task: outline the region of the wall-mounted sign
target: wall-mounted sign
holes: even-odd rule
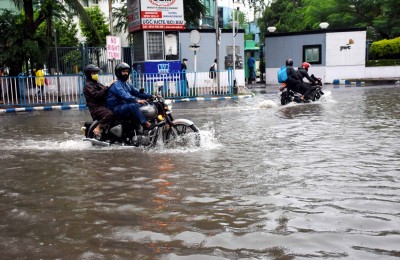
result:
[[[106,41],[107,55],[107,59],[110,59],[121,60],[121,39],[120,37],[112,36],[106,36]]]
[[[183,30],[185,25],[184,17],[183,4],[183,0],[128,0],[128,22],[129,32],[134,32],[142,29],[145,30]]]

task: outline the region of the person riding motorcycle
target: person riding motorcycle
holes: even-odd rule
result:
[[[308,74],[308,70],[310,66],[311,68],[311,64],[307,62],[303,62],[301,66],[302,67],[298,67],[297,74],[298,74],[298,78],[304,83],[303,78],[307,78],[307,79],[312,85],[316,85],[317,82]]]
[[[309,99],[311,98],[307,96],[315,89],[310,86],[310,84],[305,83],[301,81],[297,72],[293,67],[293,60],[291,59],[287,59],[285,63],[286,65],[287,74],[288,78],[285,83],[279,90],[282,91],[286,87],[290,90],[296,93],[300,93],[302,95],[302,99]]]
[[[99,120],[99,125],[92,131],[97,137],[101,137],[101,132],[107,132],[111,124],[114,119],[114,115],[112,111],[105,106],[107,94],[110,85],[103,85],[98,82],[98,75],[100,68],[93,64],[86,65],[84,72],[86,77],[83,92],[86,99],[86,103],[91,115],[94,120]]]
[[[147,99],[153,98],[152,94],[142,93],[135,87],[127,82],[129,78],[130,72],[130,66],[126,63],[123,62],[116,65],[115,70],[115,74],[118,80],[111,86],[108,92],[107,100],[106,104],[113,112],[117,116],[123,119],[128,119],[135,118],[139,120],[143,127],[150,129],[152,125],[147,121],[145,117],[142,113],[139,108],[143,105],[147,103]]]

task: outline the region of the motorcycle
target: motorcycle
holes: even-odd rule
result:
[[[111,125],[107,133],[103,133],[100,137],[96,136],[93,131],[99,123],[98,119],[92,122],[85,122],[81,129],[85,136],[84,141],[90,141],[92,145],[101,146],[119,145],[126,146],[155,146],[160,138],[164,144],[193,145],[200,146],[200,137],[199,130],[193,122],[187,119],[174,119],[172,115],[172,101],[164,99],[160,97],[156,97],[140,108],[141,111],[145,117],[152,125],[152,129],[145,129],[138,120],[118,120]]]
[[[324,95],[323,91],[322,90],[322,82],[320,78],[317,78],[313,75],[310,76],[315,80],[315,83],[310,84],[313,89],[313,91],[308,94],[307,97],[303,98],[303,95],[299,93],[294,92],[286,88],[285,87],[280,96],[281,104],[281,105],[285,105],[291,102],[302,103],[308,103],[313,102],[320,99],[322,95]],[[283,82],[282,85],[287,86]]]

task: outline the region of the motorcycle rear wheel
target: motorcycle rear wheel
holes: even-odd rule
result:
[[[290,96],[288,92],[283,92],[281,95],[281,105],[285,105],[291,102]]]
[[[194,124],[190,125],[189,125],[182,123],[176,123],[167,130],[165,130],[163,135],[164,143],[167,144],[176,144],[182,146],[189,146],[191,145],[200,146],[200,134],[198,129]]]

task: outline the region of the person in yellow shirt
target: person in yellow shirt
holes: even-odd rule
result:
[[[35,79],[37,90],[38,88],[37,95],[38,101],[41,101],[41,99],[43,92],[43,88],[45,84],[44,72],[43,71],[43,66],[42,64],[38,64],[36,70],[35,74],[36,78]]]

